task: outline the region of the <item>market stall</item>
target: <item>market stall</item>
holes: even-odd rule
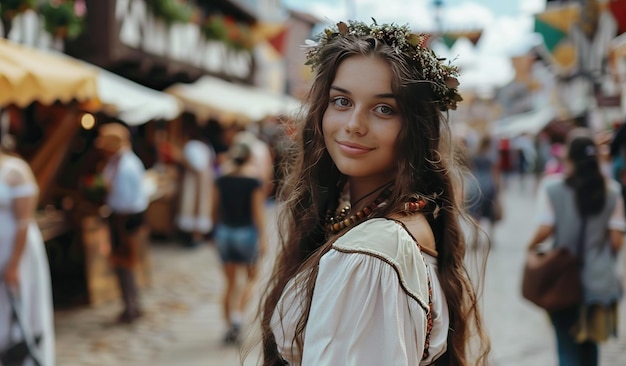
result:
[[[76,120],[79,108],[78,104],[97,100],[97,73],[92,69],[83,66],[80,62],[60,58],[53,54],[40,51],[19,45],[4,39],[0,38],[0,108],[13,105],[22,109],[36,102],[45,105],[49,105],[58,102],[68,106],[54,125],[46,130],[48,134],[36,153],[29,160],[38,182],[42,200],[44,200],[54,174],[58,169],[67,151],[62,143],[74,134],[80,126]]]
[[[15,138],[16,151],[30,163],[40,189],[39,209],[37,220],[45,240],[52,274],[55,303],[59,306],[86,303],[96,304],[119,296],[108,260],[110,246],[107,226],[97,205],[89,204],[86,190],[81,179],[89,168],[95,170],[93,162],[85,158],[87,151],[92,150],[91,141],[95,137],[99,120],[105,117],[121,120],[133,128],[146,125],[154,121],[166,121],[177,118],[183,107],[174,97],[144,87],[106,71],[54,51],[46,51],[29,48],[0,38],[0,110],[3,129]],[[158,200],[174,190],[165,171],[150,171],[146,179],[146,186],[153,200]],[[140,285],[149,283],[149,265],[146,242],[138,272]]]
[[[72,140],[79,131],[81,115],[87,111],[99,107],[97,88],[97,72],[75,60],[64,58],[52,53],[26,47],[0,38],[0,102],[4,131],[15,137],[15,151],[26,159],[32,168],[40,190],[37,220],[44,238],[51,268],[55,299],[64,298],[66,279],[76,279],[70,284],[88,297],[88,279],[84,275],[84,258],[80,256],[81,260],[69,261],[65,254],[75,250],[82,253],[82,246],[76,244],[81,234],[81,227],[73,220],[70,208],[62,205],[63,199],[57,195],[57,179],[70,153]]]
[[[260,121],[267,117],[294,113],[298,111],[301,105],[300,101],[288,95],[278,94],[256,87],[232,83],[224,80],[209,76],[204,76],[194,83],[190,84],[176,84],[164,91],[173,95],[182,101],[186,111],[195,115],[198,121],[205,121],[211,119],[215,119],[226,125],[234,123],[242,125]]]

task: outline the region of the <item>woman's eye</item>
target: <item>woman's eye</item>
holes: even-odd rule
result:
[[[390,115],[394,113],[394,110],[390,107],[386,105],[377,106],[375,110],[379,113],[383,114],[384,115]]]
[[[347,98],[343,97],[337,97],[332,99],[333,103],[333,104],[339,107],[346,107],[350,106],[350,102]]]

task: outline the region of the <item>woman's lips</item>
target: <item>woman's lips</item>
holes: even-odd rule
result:
[[[354,155],[359,155],[364,154],[374,149],[369,147],[357,144],[344,141],[339,141],[337,142],[341,151],[347,154]]]

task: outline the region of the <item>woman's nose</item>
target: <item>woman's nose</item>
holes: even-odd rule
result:
[[[352,133],[360,135],[365,135],[367,132],[367,113],[360,108],[355,108],[350,115],[349,119],[346,125],[346,131]]]

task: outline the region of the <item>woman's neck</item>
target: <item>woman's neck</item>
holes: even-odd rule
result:
[[[378,180],[374,181],[368,181],[351,179],[349,182],[350,202],[351,206],[351,212],[357,212],[375,200],[385,189],[391,185],[392,180],[386,181],[382,181]]]

